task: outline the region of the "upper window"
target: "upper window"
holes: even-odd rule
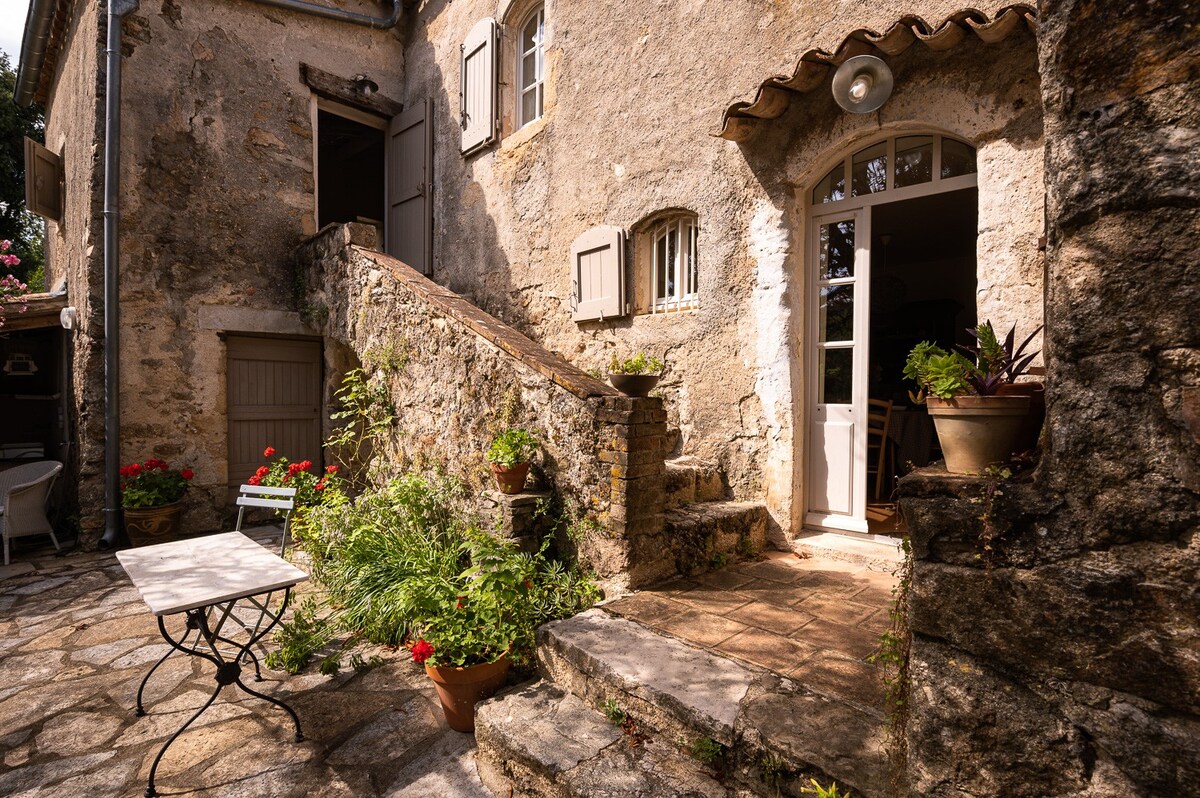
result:
[[[540,118],[543,114],[544,41],[545,19],[544,6],[538,6],[529,16],[520,29],[517,58],[517,84],[519,88],[518,115],[518,127],[523,126]]]
[[[832,168],[813,189],[812,205],[820,205],[887,191],[934,183],[976,173],[976,152],[970,145],[955,139],[938,135],[909,135],[892,138],[870,145],[849,156]],[[939,186],[938,191],[949,189]]]
[[[651,228],[651,312],[658,312],[694,306],[698,298],[697,261],[697,226],[694,217],[689,214],[670,217],[658,222]]]

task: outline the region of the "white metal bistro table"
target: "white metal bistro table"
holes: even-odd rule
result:
[[[159,631],[172,648],[149,670],[138,689],[136,715],[143,716],[142,694],[151,676],[175,650],[206,659],[216,664],[216,687],[212,695],[163,745],[150,768],[146,798],[156,797],[154,781],[157,768],[168,747],[214,702],[224,686],[233,684],[245,692],[284,709],[294,721],[296,742],[304,741],[298,716],[286,703],[248,688],[241,680],[243,660],[254,664],[256,679],[262,680],[258,660],[251,649],[279,622],[289,602],[292,587],[309,578],[307,574],[239,532],[228,532],[117,552],[117,558],[154,616],[158,618]],[[184,634],[177,640],[167,628],[166,617],[185,614]],[[270,607],[274,593],[282,591],[282,600],[277,610]]]

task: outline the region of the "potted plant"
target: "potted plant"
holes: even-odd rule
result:
[[[926,403],[934,423],[945,459],[947,472],[960,474],[982,473],[989,465],[1008,461],[1018,448],[1020,436],[1027,423],[1031,401],[1029,395],[1001,395],[1000,388],[1025,370],[1034,356],[1023,354],[1032,336],[1016,352],[997,341],[991,322],[985,322],[971,332],[976,336],[977,346],[964,350],[976,355],[975,364],[958,352],[949,353],[931,342],[921,342],[910,352],[904,371],[904,376],[917,382],[919,389],[913,400]]]
[[[997,371],[1004,378],[997,386],[996,394],[1002,396],[1029,396],[1030,406],[1019,434],[1015,451],[1028,451],[1036,448],[1045,416],[1045,385],[1040,381],[1033,380],[1017,382],[1018,378],[1026,375],[1037,352],[1026,354],[1025,350],[1043,326],[1039,326],[1015,349],[1015,323],[1002,343],[997,339],[989,322],[973,330],[967,330],[976,340],[976,345],[958,348],[975,357],[978,363],[986,364],[986,371]]]
[[[661,378],[665,363],[657,357],[646,357],[644,353],[638,352],[635,356],[622,362],[614,352],[610,362],[607,375],[612,386],[628,396],[645,397],[657,384]]]
[[[530,462],[539,445],[538,440],[526,430],[521,428],[508,428],[494,438],[486,456],[499,489],[502,493],[510,495],[519,493],[523,490],[530,467]]]
[[[122,499],[125,529],[132,545],[137,546],[169,541],[177,538],[183,509],[182,500],[194,475],[190,468],[174,469],[165,461],[152,457],[141,463],[133,463],[120,469]]]
[[[499,689],[506,680],[514,647],[536,626],[537,602],[532,594],[537,576],[536,558],[520,553],[511,542],[497,539],[480,529],[467,528],[463,542],[465,568],[455,577],[415,576],[406,587],[411,628],[413,660],[422,665],[435,686],[449,726],[459,732],[474,732],[474,705]]]

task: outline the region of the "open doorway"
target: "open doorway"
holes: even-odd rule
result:
[[[867,519],[873,533],[893,534],[905,531],[892,499],[896,478],[912,468],[926,466],[939,455],[934,429],[925,408],[914,404],[909,397],[910,384],[901,375],[908,352],[920,341],[933,341],[948,351],[964,339],[964,329],[976,326],[976,261],[977,191],[975,187],[879,205],[872,207],[870,260],[871,289],[868,396],[877,402],[891,403],[890,408],[876,404],[879,413],[888,412],[886,435],[879,450],[869,452],[869,490]]]
[[[383,220],[385,216],[385,156],[387,121],[369,114],[321,102],[317,109],[317,158],[316,165],[317,222],[319,227],[336,223],[359,222],[376,226],[383,241]]]

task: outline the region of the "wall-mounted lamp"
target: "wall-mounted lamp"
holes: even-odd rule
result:
[[[60,312],[60,324],[63,329],[70,330],[75,329],[78,318],[78,310],[73,306],[69,306],[63,308]]]
[[[870,113],[880,108],[890,96],[893,86],[893,76],[891,70],[883,60],[875,56],[862,55],[850,58],[838,67],[832,80],[832,91],[834,99],[843,109],[852,113]]]
[[[379,90],[379,86],[366,75],[360,74],[353,78],[355,92],[365,97],[370,97]]]

